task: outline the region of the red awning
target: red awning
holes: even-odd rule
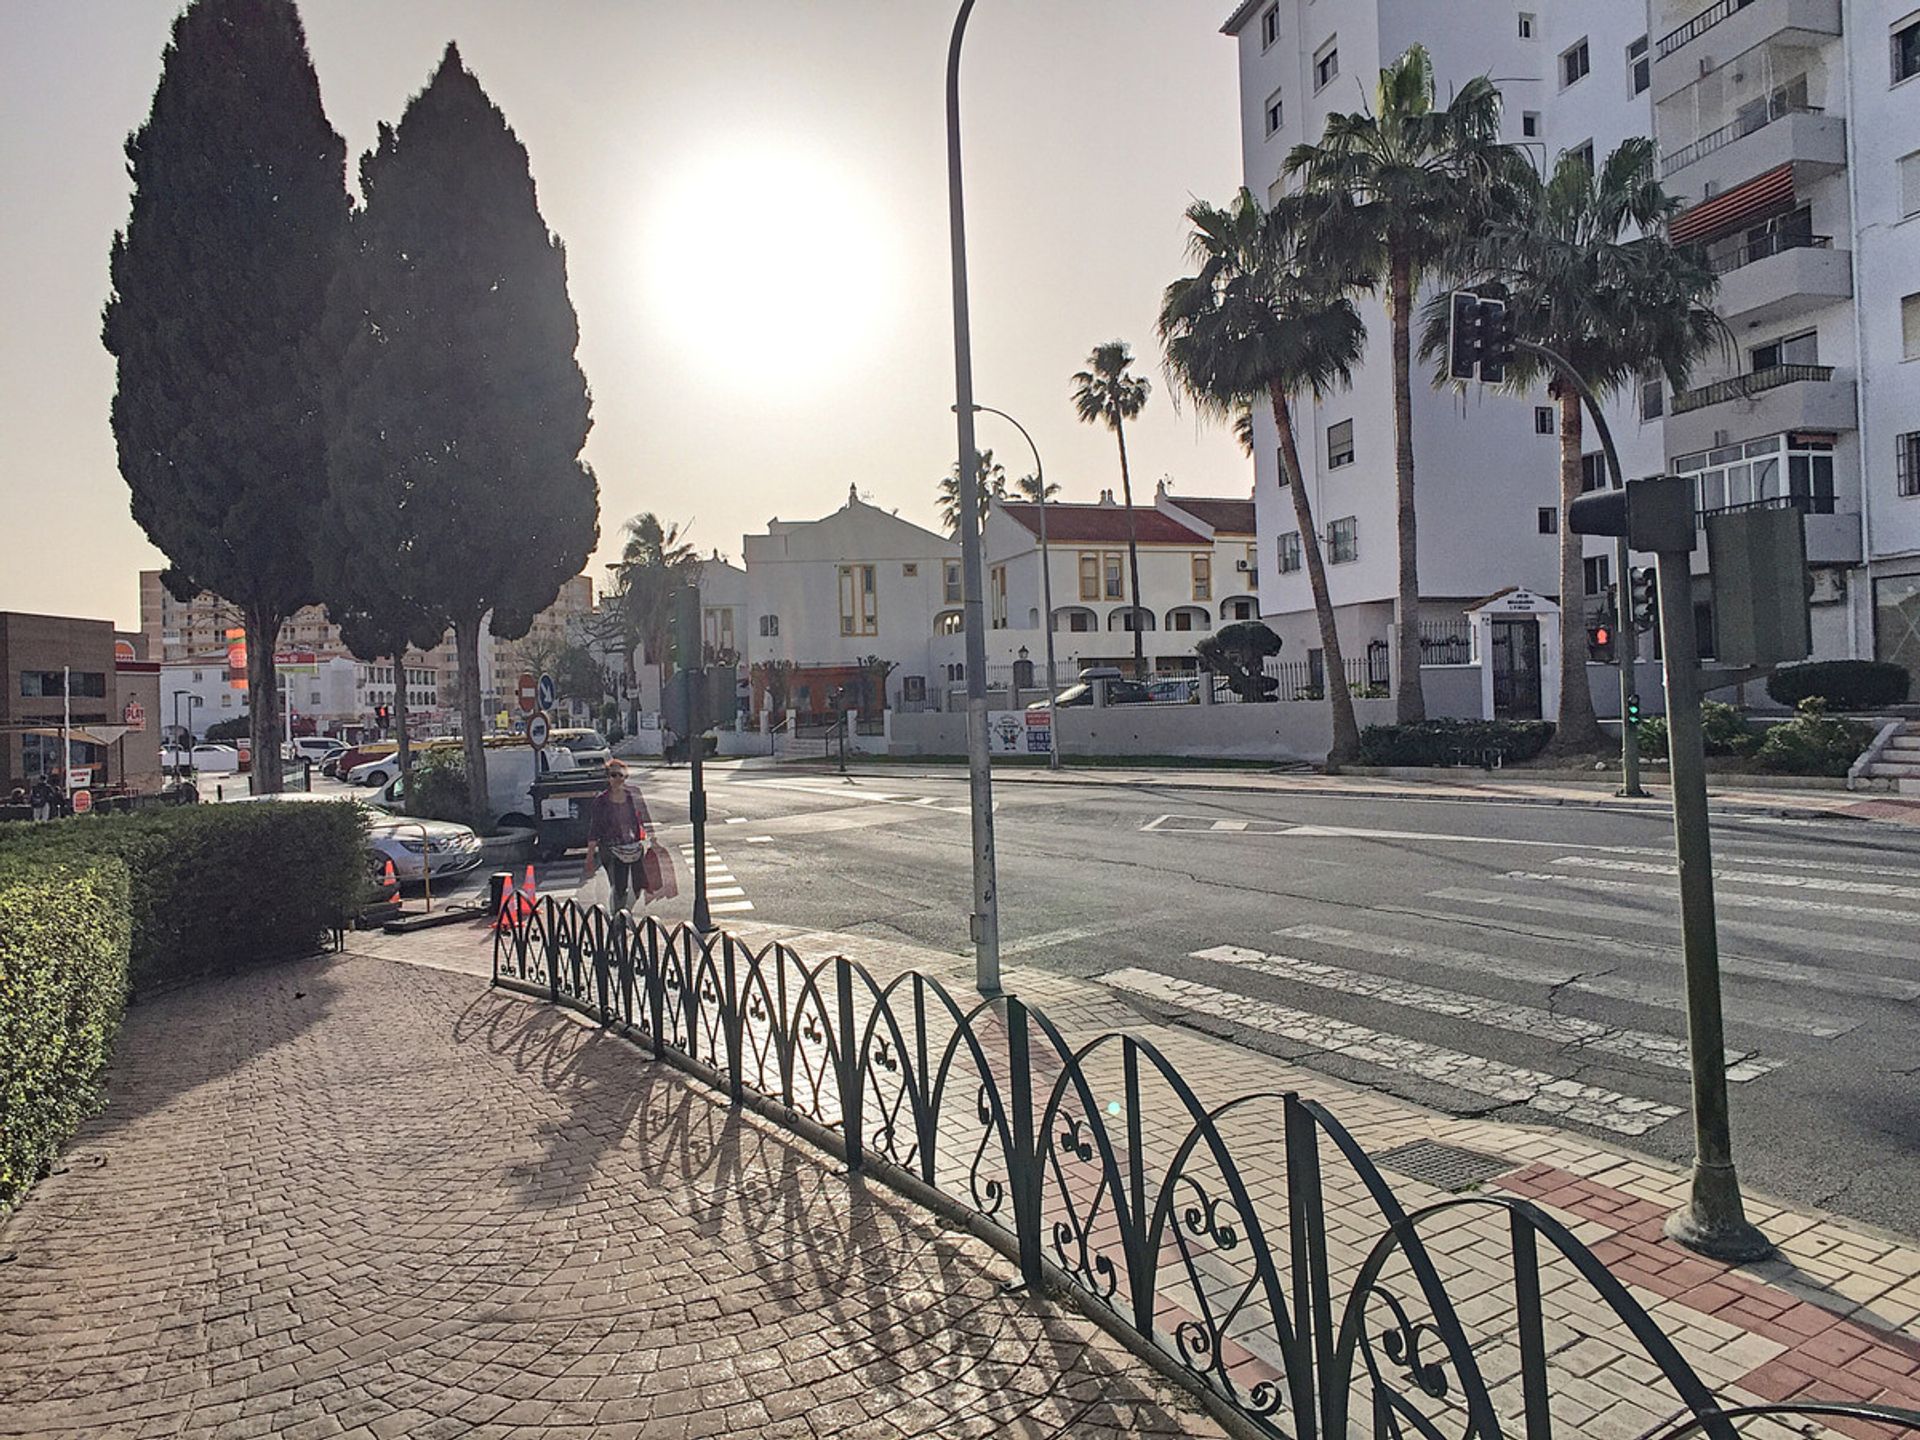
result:
[[[1793,167],[1789,161],[1721,194],[1713,196],[1678,214],[1670,224],[1670,237],[1677,242],[1694,242],[1712,239],[1762,218],[1792,208],[1794,201]]]

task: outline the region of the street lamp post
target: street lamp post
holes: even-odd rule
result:
[[[966,660],[967,742],[971,810],[973,901],[970,930],[976,949],[976,981],[983,995],[1000,994],[999,934],[986,702],[986,657],[982,595],[979,481],[974,423],[959,119],[959,71],[962,42],[974,0],[962,0],[951,35],[946,81],[947,137],[955,365],[963,603],[963,634]]]
[[[1042,562],[1043,596],[1049,731],[1049,767],[1056,770],[1061,766],[1060,745],[1055,699],[1057,686],[1055,661],[1054,614],[1051,597],[1051,578],[1046,495],[1043,465],[1035,442],[1018,420],[1003,411],[975,403],[974,410],[998,416],[1014,426],[1026,440],[1034,455]]]

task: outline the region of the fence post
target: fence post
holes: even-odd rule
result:
[[[853,972],[851,962],[841,955],[834,958],[839,1034],[838,1077],[848,1173],[858,1175],[863,1167],[861,1068],[857,1050],[856,1023],[853,1004]]]
[[[1039,1161],[1035,1141],[1028,1010],[1018,997],[1008,997],[1006,1013],[1009,1057],[1009,1101],[1013,1125],[1013,1152],[1010,1165],[1010,1180],[1022,1278],[1032,1292],[1039,1295],[1044,1288],[1040,1226]]]
[[[743,1009],[739,1002],[734,938],[723,931],[723,984],[722,1011],[727,1049],[728,1090],[731,1099],[738,1104],[743,1094],[742,1071],[742,1031],[744,1023]]]
[[[659,951],[660,925],[650,915],[646,922],[646,1001],[651,1021],[654,1058],[659,1059],[664,1057],[664,986]]]
[[[1298,1431],[1303,1440],[1311,1440],[1315,1434],[1344,1435],[1345,1390],[1336,1397],[1331,1372],[1332,1323],[1324,1208],[1316,1131],[1312,1117],[1294,1092],[1284,1096],[1284,1138],[1288,1191],[1294,1334],[1287,1369]],[[1315,1426],[1316,1390],[1318,1394],[1318,1422],[1326,1428],[1320,1433]]]
[[[545,906],[544,916],[537,907],[529,921],[541,920],[541,940],[549,982],[549,1003],[557,1004],[560,996],[559,975],[559,944],[553,927],[554,907],[550,896],[536,904]]]

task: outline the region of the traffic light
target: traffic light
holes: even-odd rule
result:
[[[375,714],[378,725],[384,730],[389,724],[391,717],[391,708],[384,704],[375,706]]]
[[[1643,632],[1657,628],[1659,614],[1655,567],[1649,566],[1630,570],[1630,594],[1633,620],[1635,629]]]
[[[1626,703],[1626,718],[1628,723],[1636,725],[1640,722],[1642,715],[1641,702],[1638,694],[1635,692],[1628,695]]]
[[[1608,663],[1612,661],[1615,642],[1614,627],[1610,621],[1602,620],[1590,626],[1588,630],[1589,659],[1597,663]]]
[[[1503,300],[1481,299],[1480,377],[1485,383],[1496,384],[1504,380],[1505,370],[1512,360],[1514,349],[1514,330],[1511,310]]]
[[[1475,378],[1480,355],[1479,297],[1472,292],[1454,291],[1451,298],[1449,349],[1449,374],[1451,378],[1465,381]]]
[[[1504,300],[1482,296],[1470,291],[1454,291],[1451,297],[1449,347],[1449,376],[1457,380],[1479,379],[1488,383],[1501,383],[1515,347],[1511,315]]]
[[[676,590],[674,597],[672,640],[675,667],[683,672],[702,668],[703,660],[701,599],[698,587],[688,585]]]

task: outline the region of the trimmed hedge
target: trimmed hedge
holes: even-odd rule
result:
[[[1906,702],[1911,677],[1903,666],[1889,662],[1865,660],[1838,660],[1802,663],[1776,670],[1766,681],[1767,694],[1778,703],[1794,707],[1807,698],[1820,698],[1830,710],[1859,710]]]
[[[1750,727],[1743,711],[1731,704],[1708,700],[1701,703],[1701,715],[1704,753],[1709,756],[1750,755],[1760,747],[1763,738]],[[1669,747],[1668,725],[1665,716],[1656,716],[1640,722],[1637,730],[1640,755],[1650,759],[1667,758]]]
[[[1496,755],[1503,764],[1537,757],[1551,740],[1555,726],[1545,721],[1454,720],[1436,719],[1413,725],[1369,726],[1360,737],[1359,764],[1377,766],[1428,766],[1477,765]]]
[[[0,1213],[41,1176],[84,1118],[98,1108],[101,1076],[118,1030],[127,994],[130,931],[128,868],[120,860],[30,858],[0,855]]]
[[[50,861],[117,857],[127,868],[131,922],[130,978],[136,990],[170,979],[313,952],[332,931],[360,908],[369,886],[364,810],[353,803],[259,801],[0,826],[0,862],[12,856]]]
[[[1824,702],[1816,696],[1800,701],[1795,719],[1770,727],[1753,758],[1757,769],[1777,773],[1845,778],[1853,764],[1872,741],[1875,732],[1868,726],[1826,715]]]

